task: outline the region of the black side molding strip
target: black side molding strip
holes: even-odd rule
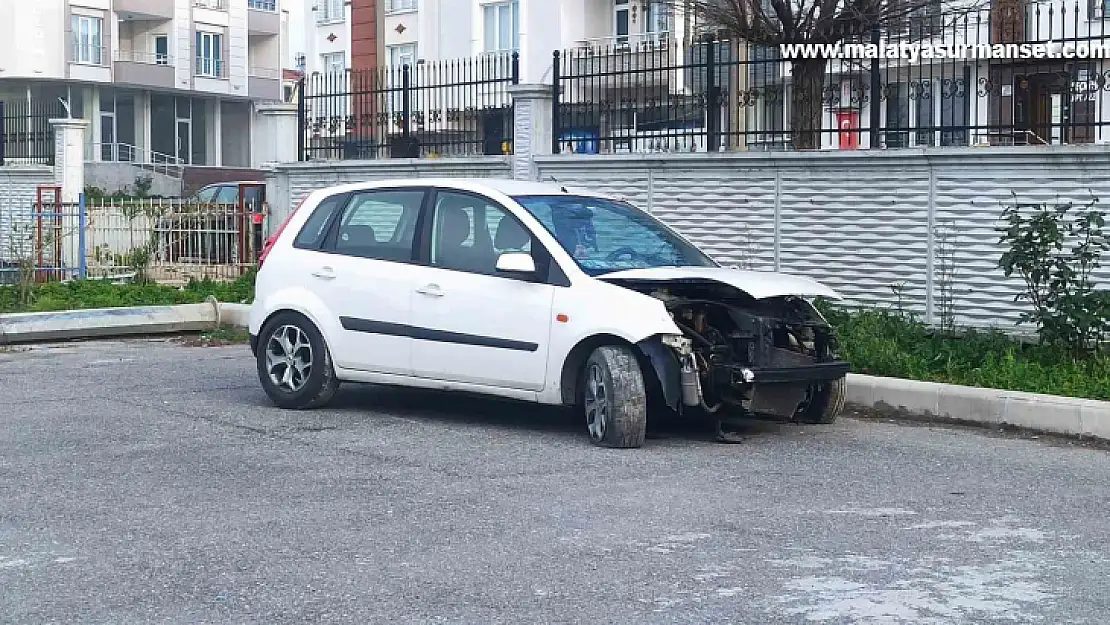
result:
[[[340,321],[343,328],[352,331],[376,334],[407,337],[420,340],[478,346],[512,350],[534,352],[538,350],[539,344],[500,338],[451,332],[420,327],[341,316]]]

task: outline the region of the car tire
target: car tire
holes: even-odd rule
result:
[[[807,401],[803,403],[795,414],[793,420],[798,423],[811,424],[832,424],[844,409],[846,398],[846,377],[842,377],[832,380],[813,384],[807,391]]]
[[[304,410],[322,407],[332,399],[340,385],[327,346],[317,327],[303,315],[291,312],[282,312],[266,323],[260,332],[256,360],[258,375],[264,390],[273,403],[283,409]]]
[[[603,447],[618,448],[635,448],[643,446],[646,436],[647,414],[647,393],[643,374],[636,356],[628,346],[598,346],[587,360],[582,370],[580,382],[580,406],[586,419],[587,430],[592,444]]]

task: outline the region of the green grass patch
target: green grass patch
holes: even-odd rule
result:
[[[208,279],[190,281],[184,288],[155,284],[113,284],[105,281],[89,280],[35,284],[30,286],[29,297],[21,298],[17,286],[0,286],[0,313],[57,311],[80,309],[199,303],[211,295],[221,302],[248,303],[253,300],[255,273],[252,271],[232,282],[219,282]]]
[[[1067,349],[1022,342],[999,331],[967,331],[954,334],[941,332],[896,312],[883,310],[847,311],[822,306],[822,310],[838,332],[842,357],[851,362],[854,372],[881,376],[1102,400],[1110,400],[1110,356],[1105,354],[1077,360]]]

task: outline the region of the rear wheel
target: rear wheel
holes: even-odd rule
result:
[[[599,446],[617,448],[633,448],[642,446],[646,435],[647,413],[647,394],[644,379],[638,360],[630,348],[623,346],[603,346],[596,349],[585,363],[580,382],[580,403],[586,418],[587,429],[592,443]]]
[[[793,418],[794,422],[809,424],[829,424],[834,422],[843,410],[846,398],[846,376],[832,380],[815,383],[807,389],[805,400],[801,403]]]
[[[285,312],[276,316],[265,325],[260,333],[257,360],[258,375],[263,388],[273,403],[282,408],[298,410],[317,408],[327,404],[331,400],[339,386],[329,352],[321,334],[314,324],[302,315],[290,312]]]

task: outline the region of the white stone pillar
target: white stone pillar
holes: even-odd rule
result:
[[[509,91],[514,101],[514,120],[513,163],[512,168],[514,180],[539,180],[539,174],[534,161],[535,156],[552,154],[553,127],[552,86],[542,84],[521,84],[509,86]]]
[[[276,164],[297,162],[298,132],[298,108],[296,104],[275,103],[255,105],[254,120],[251,141],[251,166],[256,169]]]
[[[61,187],[61,201],[68,206],[61,207],[62,265],[74,271],[81,266],[81,256],[84,252],[82,228],[83,224],[77,206],[84,187],[85,142],[84,137],[90,122],[83,119],[66,118],[49,120],[55,135],[54,168],[54,183]]]
[[[88,120],[64,118],[50,120],[55,135],[55,151],[54,182],[62,188],[62,202],[77,203],[84,187],[84,165],[85,161],[84,140],[85,134],[90,124]]]

